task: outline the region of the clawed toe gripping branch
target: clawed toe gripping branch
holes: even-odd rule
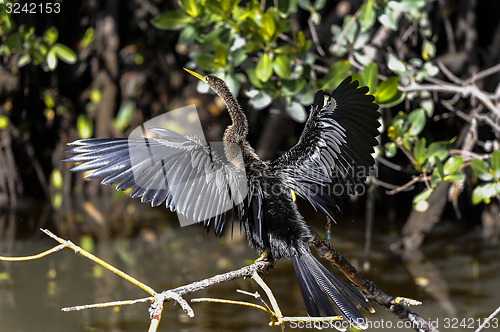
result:
[[[194,312],[190,305],[182,296],[207,288],[213,285],[241,278],[251,277],[263,290],[269,300],[270,306],[261,298],[258,292],[252,293],[238,290],[238,292],[254,297],[260,304],[222,299],[204,298],[191,299],[192,303],[203,302],[234,304],[252,307],[265,311],[270,317],[270,325],[279,325],[284,329],[284,322],[293,322],[304,321],[316,323],[331,322],[342,320],[339,316],[325,317],[291,317],[283,316],[277,301],[270,289],[258,274],[272,264],[264,260],[257,260],[252,264],[233,271],[218,275],[169,290],[158,293],[150,287],[86,251],[69,241],[61,238],[46,229],[40,230],[61,244],[37,255],[21,257],[0,257],[0,261],[25,261],[38,259],[58,251],[64,248],[68,248],[100,265],[116,274],[147,292],[151,296],[132,300],[125,300],[85,305],[62,308],[65,312],[96,308],[128,305],[146,302],[151,302],[149,310],[151,322],[149,328],[150,332],[157,330],[165,303],[172,300],[180,305],[189,318],[194,316]],[[427,331],[438,331],[427,322],[404,306],[421,304],[417,301],[399,297],[392,297],[380,291],[374,283],[366,279],[341,255],[324,240],[317,236],[314,243],[319,255],[333,263],[357,286],[361,289],[369,299],[385,307],[401,319],[411,321],[414,325],[416,330]]]

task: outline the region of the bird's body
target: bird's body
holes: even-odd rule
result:
[[[188,71],[207,83],[225,102],[233,122],[224,132],[224,156],[214,157],[215,150],[194,140],[163,129],[153,130],[154,134],[141,149],[139,140],[113,139],[92,139],[73,142],[77,147],[65,152],[77,154],[64,161],[84,163],[73,167],[73,171],[96,170],[87,177],[104,179],[103,184],[118,184],[117,190],[133,189],[131,196],[156,205],[166,202],[167,207],[193,218],[208,228],[213,227],[217,236],[222,233],[228,210],[232,210],[232,216],[239,221],[250,243],[259,254],[266,253],[269,261],[291,257],[308,312],[312,316],[334,316],[333,302],[351,324],[362,328],[361,316],[355,304],[370,310],[365,298],[331,273],[312,255],[309,247],[313,238],[313,233],[299,212],[292,196],[294,192],[331,218],[333,208],[337,208],[335,187],[349,182],[355,184],[364,181],[364,176],[355,176],[355,167],[370,168],[374,162],[371,156],[378,132],[378,112],[372,96],[366,95],[367,88],[357,89],[357,84],[347,79],[333,92],[330,101],[323,108],[323,93],[318,94],[303,133],[297,145],[275,161],[262,161],[247,141],[248,123],[237,101],[222,80],[212,75],[204,76]],[[240,194],[234,183],[242,179],[246,190]],[[149,163],[142,162],[149,155],[162,156]],[[136,145],[141,152],[136,158],[130,152]],[[193,187],[198,188],[195,195],[191,194]],[[221,198],[228,192],[226,199]]]

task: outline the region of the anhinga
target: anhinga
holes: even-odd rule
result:
[[[208,229],[213,224],[216,235],[221,235],[229,210],[232,217],[240,222],[251,245],[269,261],[291,257],[308,314],[312,316],[336,316],[333,303],[351,324],[364,329],[358,306],[371,311],[365,297],[332,274],[312,254],[309,247],[313,238],[312,232],[300,214],[294,201],[294,193],[311,203],[314,207],[333,219],[332,209],[338,209],[335,187],[361,183],[366,179],[367,171],[374,163],[372,155],[378,133],[378,109],[373,96],[367,95],[368,87],[358,88],[357,82],[348,77],[334,90],[325,107],[323,93],[318,91],[303,132],[297,144],[273,162],[261,160],[247,141],[248,121],[238,102],[222,79],[212,75],[203,76],[186,69],[191,74],[208,84],[226,103],[232,122],[223,135],[224,150],[217,155],[215,150],[198,137],[186,136],[161,128],[151,129],[147,137],[132,139],[84,139],[69,143],[73,148],[64,152],[75,154],[64,162],[81,162],[70,171],[94,171],[85,176],[89,178],[104,178],[102,184],[118,184],[117,190],[132,189],[131,197],[141,197],[141,202],[151,202],[153,207],[165,202],[170,209],[201,223]],[[240,185],[233,185],[243,178],[245,192],[238,192]]]

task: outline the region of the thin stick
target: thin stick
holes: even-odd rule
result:
[[[254,272],[253,276],[252,274],[252,279],[264,290],[270,302],[274,312],[278,317],[283,317],[283,316],[280,309],[278,304],[271,290],[267,285],[262,279],[257,272]]]
[[[139,303],[142,303],[150,301],[154,301],[154,297],[148,297],[146,298],[137,299],[131,300],[126,300],[107,302],[92,304],[88,305],[84,305],[69,307],[67,307],[60,309],[64,312],[80,311],[83,310],[97,308],[103,308],[116,306],[131,305]]]
[[[0,261],[12,261],[10,262],[24,261],[35,260],[43,257],[58,251],[68,246],[64,244],[60,244],[60,245],[36,255],[17,257],[8,257],[0,256]]]
[[[308,24],[311,34],[311,35],[317,51],[320,56],[325,56],[326,54],[322,48],[320,44],[320,43],[316,29],[312,20],[312,16],[310,16],[308,20]]]
[[[42,232],[54,239],[65,246],[72,249],[77,253],[87,258],[109,270],[149,293],[151,295],[157,294],[152,288],[148,286],[129,275],[125,273],[104,261],[97,257],[89,253],[78,246],[74,244],[70,241],[62,239],[46,229],[41,229]]]
[[[150,314],[151,320],[148,332],[156,332],[158,328],[160,320],[161,320],[161,315],[164,307],[163,302],[163,301],[158,299],[151,305],[150,310]]]
[[[400,192],[404,190],[415,183],[421,180],[422,180],[422,174],[416,177],[415,177],[411,180],[405,184],[395,189],[390,191],[386,191],[386,194],[389,195],[393,195]]]
[[[256,304],[248,302],[242,301],[228,300],[224,299],[210,298],[194,298],[196,299],[191,299],[191,302],[197,302],[195,303],[202,302],[223,303],[228,304],[232,304],[246,306],[256,308],[269,313],[269,311],[266,307]]]
[[[494,317],[500,313],[500,306],[482,323],[475,331],[475,332],[479,332],[487,326]]]
[[[459,93],[464,97],[473,96],[480,100],[486,107],[492,111],[495,115],[500,116],[500,108],[494,105],[492,102],[484,92],[480,90],[474,85],[459,86],[445,83],[444,84],[438,85],[431,84],[413,85],[403,87],[403,86],[397,87],[401,91],[407,92],[416,91],[435,91],[440,92]]]

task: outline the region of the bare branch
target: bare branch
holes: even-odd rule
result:
[[[94,304],[84,305],[69,307],[62,308],[61,311],[65,312],[69,312],[78,311],[96,308],[102,308],[120,306],[137,304],[138,303],[150,302],[154,301],[154,297],[146,297],[148,298],[143,298],[131,300],[124,300],[108,302],[98,303]]]
[[[475,332],[479,332],[483,330],[483,329],[489,325],[491,320],[500,313],[500,306],[482,323],[475,331]]]
[[[320,256],[330,261],[352,282],[361,289],[370,300],[374,301],[380,305],[385,307],[399,318],[403,320],[412,322],[412,326],[417,331],[434,332],[438,332],[438,330],[418,315],[401,304],[409,305],[420,304],[420,302],[410,299],[390,296],[381,291],[375,284],[367,279],[339,253],[320,237],[316,235],[313,243]]]
[[[326,54],[322,48],[320,44],[320,43],[316,29],[312,20],[312,16],[310,16],[308,20],[308,24],[311,34],[311,35],[317,51],[320,56],[325,56]]]
[[[12,261],[10,262],[19,261],[24,261],[35,260],[43,257],[58,251],[68,246],[64,245],[66,244],[61,244],[49,250],[43,252],[39,254],[30,256],[14,257],[8,257],[0,256],[0,261]]]
[[[399,86],[399,90],[404,92],[421,91],[432,91],[453,93],[457,93],[465,97],[472,96],[478,99],[490,110],[498,117],[500,117],[500,108],[494,105],[490,99],[484,92],[480,90],[474,85],[467,85],[463,86],[455,85],[447,83],[441,84],[418,84],[407,86]]]

